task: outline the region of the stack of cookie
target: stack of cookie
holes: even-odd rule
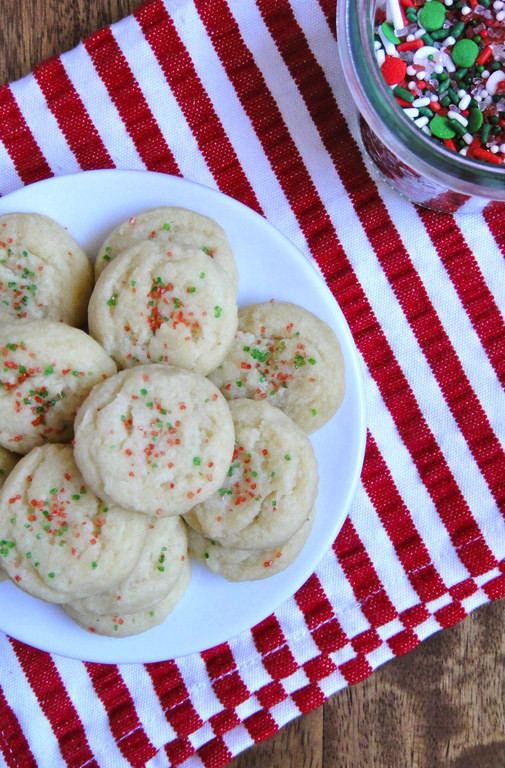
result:
[[[182,597],[189,582],[192,557],[232,582],[264,578],[285,569],[299,554],[311,530],[318,485],[317,462],[308,435],[331,418],[342,401],[346,381],[339,342],[326,324],[297,305],[272,301],[237,310],[238,272],[224,229],[205,215],[166,205],[134,216],[111,231],[96,255],[94,280],[88,257],[59,224],[36,214],[10,214],[0,217],[0,290],[4,306],[0,320],[1,374],[0,445],[6,452],[0,490],[0,561],[14,583],[37,598],[62,605],[67,614],[85,629],[116,637],[139,633],[161,622]]]

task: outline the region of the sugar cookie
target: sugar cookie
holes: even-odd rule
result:
[[[128,369],[96,385],[77,413],[75,424],[75,458],[87,483],[100,498],[149,515],[167,516],[185,513],[199,500],[204,500],[220,487],[230,464],[234,443],[233,422],[227,402],[213,384],[204,376],[173,366],[153,364]]]
[[[283,412],[263,401],[237,399],[229,402],[235,430],[235,449],[227,475],[217,492],[184,515],[186,522],[206,537],[219,542],[222,546],[262,550],[276,547],[285,542],[298,530],[314,504],[318,488],[317,464],[313,448],[307,435]]]
[[[313,525],[315,514],[314,508],[309,513],[297,532],[285,542],[274,548],[262,550],[252,550],[224,547],[214,540],[209,539],[189,527],[188,534],[189,550],[192,557],[202,563],[212,571],[221,575],[227,580],[232,582],[257,580],[270,577],[284,570],[295,561],[305,545]]]
[[[117,612],[129,614],[141,611],[147,606],[151,606],[165,597],[179,579],[187,556],[187,528],[179,516],[163,518],[153,518],[149,523],[140,554],[131,571],[124,579],[111,590],[73,601],[72,606],[80,611],[102,615],[113,614]]]
[[[121,369],[146,362],[164,362],[195,370],[206,374],[222,361],[231,346],[237,326],[237,308],[235,292],[223,271],[201,250],[187,250],[174,243],[168,252],[166,244],[150,241],[144,241],[120,253],[100,275],[90,300],[88,316],[90,332],[118,364]]]
[[[345,389],[345,375],[343,355],[336,335],[328,325],[306,309],[287,302],[265,302],[240,309],[238,330],[231,349],[225,360],[209,377],[228,399],[243,397],[266,400],[286,413],[308,433],[312,433],[326,423],[335,413],[343,400]]]
[[[111,589],[128,575],[139,556],[149,523],[147,517],[104,504],[86,485],[74,461],[71,445],[49,444],[35,448],[20,460],[9,475],[0,491],[0,555],[4,567],[12,581],[31,595],[49,602],[60,603],[103,591],[106,587]]]
[[[44,320],[0,325],[0,445],[18,453],[27,453],[32,447],[48,442],[67,442],[73,438],[73,420],[78,407],[95,384],[117,371],[116,366],[100,345],[85,332],[62,323]]]
[[[0,446],[0,489],[5,481],[7,477],[12,470],[16,464],[20,457],[19,454],[16,454]]]
[[[62,606],[64,610],[77,624],[91,632],[117,638],[130,636],[142,633],[162,623],[181,600],[189,584],[191,575],[191,566],[189,558],[184,561],[181,573],[176,583],[164,598],[155,604],[131,614],[117,612],[105,615],[97,614],[82,608],[69,604]]]
[[[36,320],[44,318],[80,327],[86,322],[87,305],[93,285],[93,270],[88,257],[82,248],[64,228],[55,221],[41,214],[18,212],[0,215],[0,301],[2,310],[10,315],[11,319]]]
[[[212,219],[202,214],[181,207],[161,206],[157,208],[142,211],[121,223],[109,234],[99,249],[95,263],[95,272],[97,279],[109,262],[121,251],[146,240],[170,245],[176,243],[191,249],[199,249],[209,255],[227,274],[236,292],[238,284],[238,272],[230,244],[223,228]]]

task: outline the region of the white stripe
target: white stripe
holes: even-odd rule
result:
[[[191,57],[197,73],[212,102],[213,106],[236,153],[240,164],[255,192],[263,213],[305,256],[311,260],[305,239],[301,232],[293,212],[265,154],[258,138],[218,57],[192,4],[185,4],[183,12],[178,9],[171,11],[178,32]],[[235,14],[241,10],[236,3],[231,10]],[[248,5],[248,12],[253,9],[253,5]]]
[[[223,735],[223,740],[232,755],[235,756],[244,750],[254,745],[254,741],[246,729],[244,725],[241,724]]]
[[[432,560],[436,565],[437,571],[448,588],[469,576],[468,572],[459,559],[447,531],[438,514],[427,490],[421,480],[406,448],[397,438],[397,430],[390,414],[383,406],[381,395],[374,383],[370,382],[367,392],[367,408],[369,427],[376,440],[377,445],[391,472],[393,479]],[[391,450],[394,444],[395,450]]]
[[[129,768],[130,764],[123,756],[118,747],[111,732],[106,711],[95,691],[84,666],[81,662],[54,655],[53,660],[57,668],[69,697],[81,721],[90,748],[99,763],[106,758],[117,768]]]
[[[4,144],[0,140],[0,166],[1,170],[0,185],[0,195],[5,195],[24,185],[15,168],[14,164],[10,157]]]
[[[144,169],[145,167],[125,126],[121,119],[117,110],[112,101],[104,84],[93,65],[92,61],[82,42],[77,48],[61,56],[61,60],[68,76],[79,96],[92,122],[116,167],[128,169]]]
[[[18,719],[23,734],[33,754],[36,766],[56,766],[62,764],[62,757],[57,740],[48,720],[40,707],[39,703],[20,666],[12,647],[5,634],[0,632],[0,657],[2,664],[2,670],[6,671],[2,676],[2,687],[5,698]]]
[[[146,40],[136,20],[132,20],[129,25],[113,25],[112,30],[116,41],[124,54],[154,117],[173,154],[182,175],[216,189],[216,183],[207,166],[195,139],[155,56],[152,49]]]
[[[455,219],[476,259],[483,274],[487,285],[503,315],[505,311],[503,288],[504,263],[503,256],[487,225],[483,223],[481,217],[472,215],[456,214]]]
[[[251,632],[244,632],[232,639],[228,642],[237,664],[241,678],[249,691],[252,692],[258,691],[261,687],[271,682],[272,678],[266,670],[262,662],[262,658],[254,643],[253,637]],[[243,663],[239,662],[244,659]]]
[[[382,525],[378,516],[361,483],[357,487],[354,505],[361,510],[359,514],[352,515],[352,521],[361,540],[372,562],[377,575],[395,608],[399,612],[419,602],[420,599],[411,584],[390,539]]]
[[[165,713],[153,686],[151,678],[144,666],[139,664],[121,664],[120,672],[133,700],[137,715],[148,738],[157,749],[178,736],[166,718]]]
[[[189,656],[182,657],[177,659],[177,666],[184,682],[193,706],[198,714],[204,721],[217,712],[221,711],[222,705],[213,690],[205,664],[203,660],[199,654],[193,654]]]
[[[15,83],[11,87],[24,118],[34,138],[52,171],[56,175],[74,173],[79,171],[80,167],[65,138],[59,127],[56,119],[48,108],[47,103],[33,75],[29,75]]]

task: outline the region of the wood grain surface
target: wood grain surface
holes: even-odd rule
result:
[[[479,609],[457,626],[434,635],[413,651],[382,666],[366,681],[337,693],[317,710],[290,723],[271,739],[244,752],[233,761],[231,768],[505,768],[505,722],[504,699],[505,671],[505,604],[501,601]],[[129,14],[139,4],[137,0],[1,0],[0,33],[0,82],[9,82],[29,73],[35,64],[53,55],[69,50],[90,33]],[[254,0],[233,0],[247,3]]]

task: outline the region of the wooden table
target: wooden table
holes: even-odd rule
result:
[[[434,635],[412,652],[381,667],[366,681],[336,694],[318,710],[289,724],[276,737],[243,753],[233,761],[232,768],[417,768],[505,768],[505,719],[504,702],[505,668],[505,604],[501,601],[478,610],[456,627]],[[90,33],[129,14],[139,4],[138,0],[2,0],[0,27],[0,79],[2,83],[14,80],[28,73],[36,63],[73,47]]]

